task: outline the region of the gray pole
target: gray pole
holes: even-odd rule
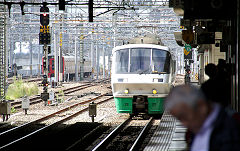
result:
[[[108,78],[110,78],[111,72],[111,65],[110,58],[111,54],[108,54]]]
[[[8,64],[9,62],[8,61],[8,57],[9,53],[8,53],[10,49],[9,48],[9,39],[8,34],[9,36],[9,30],[8,32],[9,27],[6,27],[6,25],[5,26],[5,32],[6,36],[5,41],[5,48],[6,50],[5,54],[6,52],[5,57],[5,62],[6,60],[5,65],[5,70],[6,74],[5,72],[5,78],[9,77],[8,76],[8,66],[9,68]],[[5,16],[5,24],[6,24],[7,24],[7,20]],[[5,7],[5,12],[6,10],[6,5]],[[6,78],[5,81],[6,83]]]
[[[105,79],[105,48],[103,44],[103,79]]]
[[[37,66],[38,70],[38,77],[40,77],[41,70],[40,72],[41,59],[40,56],[41,46],[39,44],[38,49],[39,47],[38,56],[38,68]]]
[[[9,58],[10,62],[10,67],[12,67],[13,63],[13,59],[14,47],[14,43],[11,37],[10,38],[10,50],[9,54],[10,60]]]
[[[81,37],[80,40],[80,80],[83,80],[84,70],[84,64],[83,51],[84,47],[83,46],[83,37]]]
[[[32,56],[33,58],[32,51],[32,42],[30,42],[30,77],[32,77]]]
[[[94,44],[93,37],[93,33],[92,31],[91,38],[91,66],[92,74],[91,75],[93,81],[94,78]]]
[[[98,80],[99,72],[99,56],[98,45],[96,41],[96,65],[97,71],[97,75],[96,79]]]
[[[7,66],[6,62],[7,58],[5,57],[7,57],[6,50],[6,44],[7,36],[6,38],[7,30],[6,26],[7,22],[6,15],[4,17],[4,58],[3,62],[4,68],[4,74],[3,72],[4,78],[4,96],[3,94],[5,100],[7,89],[6,88],[7,86],[6,83],[7,85],[6,81],[7,79],[6,74],[7,76],[6,71],[6,66]],[[6,12],[6,6],[4,6],[4,12]]]
[[[116,14],[113,14],[112,18],[113,16],[112,21],[112,23],[114,28],[113,31],[114,29],[113,38],[113,46],[116,47],[116,29],[117,31],[116,26],[116,18],[117,18]]]
[[[56,33],[57,34],[55,29],[54,34],[54,56],[55,54],[54,59],[54,65],[55,69],[54,67],[55,71],[55,74],[54,72],[55,78],[55,82],[58,83],[58,72],[59,74],[58,70],[59,72],[58,65],[58,60],[59,62],[58,56],[57,41],[57,37]]]
[[[78,62],[77,57],[78,59],[77,52],[77,34],[75,37],[75,81],[78,81]]]
[[[63,62],[62,57],[62,40],[63,36],[62,35],[63,31],[62,33],[63,28],[62,30],[63,22],[62,18],[63,20],[63,18],[62,14],[61,17],[62,23],[61,21],[60,28],[60,44],[59,59],[59,68],[60,66],[59,72],[59,76],[60,86],[63,81],[63,63],[62,60]]]

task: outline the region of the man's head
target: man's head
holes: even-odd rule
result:
[[[166,99],[165,106],[166,110],[170,111],[170,113],[182,122],[182,124],[191,130],[192,132],[197,133],[200,129],[201,127],[208,115],[210,110],[210,107],[204,96],[204,95],[200,90],[195,87],[188,85],[181,85],[173,88]]]

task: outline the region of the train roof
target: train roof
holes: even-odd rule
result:
[[[115,52],[117,50],[129,48],[150,48],[161,49],[167,51],[169,51],[170,53],[170,51],[169,47],[159,45],[151,44],[126,44],[128,45],[117,46],[114,48],[113,48],[112,52]]]

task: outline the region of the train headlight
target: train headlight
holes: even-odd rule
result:
[[[157,94],[157,90],[153,89],[152,93],[155,94]]]
[[[126,88],[124,91],[125,94],[128,94],[129,92],[128,88],[127,90]]]

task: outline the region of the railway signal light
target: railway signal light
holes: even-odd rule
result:
[[[48,46],[48,54],[51,54],[51,46]]]
[[[44,35],[43,34],[45,33],[39,33],[39,44],[44,44]]]
[[[40,9],[40,22],[42,26],[47,26],[49,23],[49,8],[45,6],[42,6]]]
[[[47,93],[48,88],[48,84],[47,77],[45,75],[44,78],[42,82],[43,88],[43,92],[46,93]]]
[[[89,22],[93,22],[93,0],[89,0],[88,7],[89,21]]]
[[[43,61],[43,70],[47,69],[46,68],[46,61]]]
[[[59,0],[59,10],[65,10],[65,0]]]
[[[51,40],[51,38],[50,33],[41,33],[40,31],[39,36],[39,44],[50,44]]]
[[[48,84],[47,78],[44,78],[42,82],[42,84],[45,88],[46,86],[47,88]]]
[[[48,44],[46,45],[50,44],[51,40],[51,37],[49,29],[49,25],[43,26],[42,24],[40,27],[39,40],[39,44]]]
[[[191,72],[192,71],[188,68],[185,70],[187,74],[190,74]]]

